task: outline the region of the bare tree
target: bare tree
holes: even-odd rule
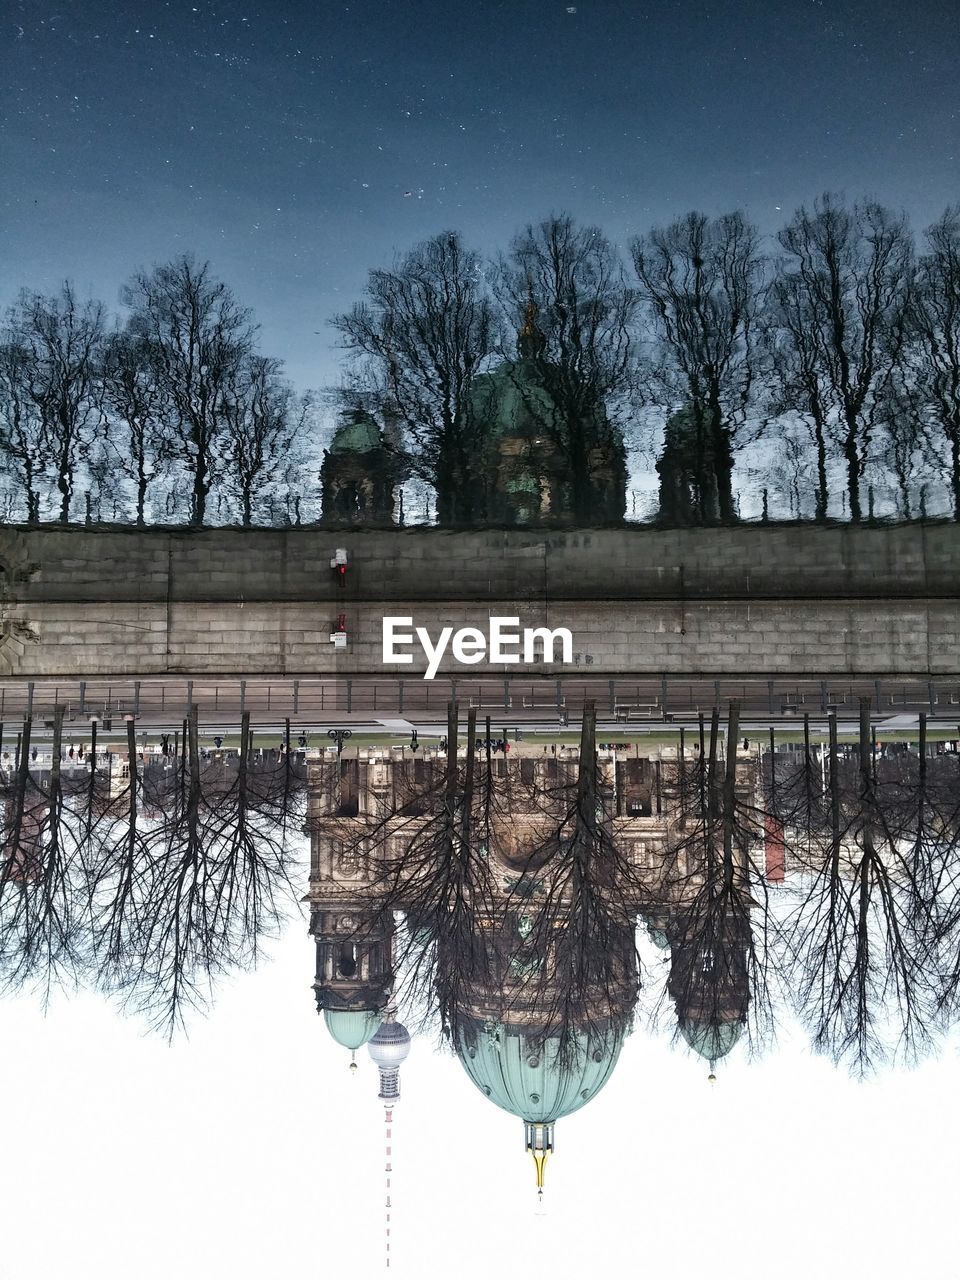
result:
[[[31,771],[31,720],[24,719],[17,766],[4,785],[3,861],[0,870],[0,981],[14,989],[36,984],[46,998],[56,982],[75,982],[90,961],[85,914],[85,893],[82,848],[65,801],[61,760],[64,709],[58,706],[54,716],[50,771]]]
[[[693,212],[665,228],[657,228],[631,242],[634,265],[656,338],[650,378],[657,397],[665,397],[673,412],[684,410],[690,421],[692,455],[700,460],[700,472],[694,475],[694,490],[705,496],[715,487],[719,520],[728,521],[737,518],[732,481],[734,454],[750,412],[757,369],[756,324],[762,299],[764,263],[756,230],[739,211],[712,220],[702,213]]]
[[[638,961],[635,939],[638,898],[642,892],[639,878],[616,831],[615,815],[596,757],[596,705],[588,702],[584,707],[576,778],[539,796],[541,810],[553,819],[531,850],[522,877],[539,881],[538,890],[529,901],[530,927],[524,945],[537,960],[533,981],[527,981],[526,1001],[535,1000],[542,1035],[555,1037],[560,1060],[577,1050],[584,1034],[603,1038],[612,1032],[620,1037],[630,1025],[639,988]],[[511,891],[511,899],[518,897],[522,878]]]
[[[905,219],[872,202],[860,203],[850,211],[829,194],[816,201],[812,212],[802,207],[778,236],[783,253],[771,291],[773,372],[781,407],[796,408],[810,425],[817,453],[817,518],[825,519],[828,499],[827,458],[831,441],[839,448],[844,461],[851,520],[862,519],[861,482],[874,431],[885,409],[892,376],[902,358],[911,273],[912,241]]]
[[[814,519],[821,522],[827,519],[830,496],[829,469],[831,442],[831,404],[821,385],[821,346],[817,331],[808,325],[809,306],[803,273],[779,270],[771,285],[764,320],[764,334],[770,371],[769,388],[769,406],[772,413],[782,418],[786,413],[798,413],[813,443],[815,459]]]
[[[170,452],[169,424],[166,418],[164,393],[156,376],[157,354],[146,337],[126,329],[114,332],[105,343],[102,370],[103,408],[108,423],[103,444],[108,467],[117,470],[135,486],[135,519],[138,526],[145,525],[148,490],[165,474]]]
[[[791,519],[800,520],[818,513],[820,495],[829,492],[820,486],[819,459],[811,455],[809,435],[806,425],[796,423],[791,416],[780,420],[774,457],[766,457],[758,472],[756,479],[766,496],[767,515],[771,506],[778,512],[783,512],[785,503]],[[809,498],[813,494],[812,508]]]
[[[754,771],[750,762],[738,761],[739,704],[735,700],[728,705],[724,760],[720,760],[720,709],[712,711],[708,737],[701,715],[699,752],[691,763],[681,749],[673,777],[667,776],[666,792],[675,815],[664,856],[661,889],[646,910],[670,943],[671,962],[667,993],[675,1005],[678,1033],[711,1064],[730,1050],[746,1028],[754,1049],[765,1045],[776,1029],[773,972],[777,926],[757,851],[763,847],[764,812],[757,802]]]
[[[916,761],[910,752],[899,753],[894,759],[902,805],[897,827],[906,868],[908,891],[906,905],[910,937],[919,939],[921,949],[917,959],[926,977],[941,1028],[949,1031],[960,1013],[960,758],[950,751],[931,756],[927,748],[926,716],[919,716],[919,750]]]
[[[227,971],[255,964],[262,937],[276,933],[291,894],[291,856],[271,817],[260,810],[250,781],[252,750],[248,716],[244,717],[237,772],[202,767],[198,733],[198,710],[194,706],[187,721],[185,748],[175,770],[163,775],[161,789],[149,797],[158,819],[134,831],[129,824],[100,863],[97,878],[97,935],[101,946],[102,982],[121,991],[127,1005],[145,1013],[152,1025],[172,1035],[182,1025],[188,1009],[205,1006],[213,980]],[[138,820],[135,805],[136,769],[131,770],[125,825]]]
[[[473,502],[482,488],[482,477],[475,474],[476,425],[467,411],[466,392],[494,348],[494,314],[478,255],[464,246],[457,232],[445,232],[413,248],[390,270],[371,270],[364,300],[347,313],[336,316],[333,323],[364,384],[378,391],[390,413],[395,414],[409,441],[409,462],[414,473],[435,487],[438,497],[438,517],[443,524],[474,519]]]
[[[918,965],[939,1009],[949,1008],[953,1000],[952,988],[957,980],[957,966],[952,957],[944,965],[942,951],[943,939],[950,934],[957,905],[957,856],[960,843],[960,782],[956,757],[939,746],[940,754],[932,754],[926,715],[919,713],[916,753],[904,742],[897,751],[874,760],[874,802],[878,845],[883,860],[891,866],[902,902],[906,931],[914,946]]]
[[[442,1034],[461,1047],[469,1045],[484,1025],[519,1026],[531,1042],[551,1041],[551,1055],[571,1062],[593,1035],[593,1051],[622,1037],[631,1019],[636,994],[635,901],[621,880],[626,865],[601,801],[595,745],[595,710],[587,707],[580,761],[573,773],[545,789],[537,768],[508,770],[506,760],[493,760],[489,720],[485,740],[476,738],[476,710],[468,714],[466,752],[461,762],[457,750],[457,708],[449,707],[446,763],[425,760],[409,777],[395,764],[392,796],[383,811],[356,828],[357,818],[343,820],[342,835],[352,841],[351,858],[375,876],[368,924],[403,911],[407,921],[397,965],[410,1000],[439,1015]],[[325,831],[333,832],[338,824],[324,817]]]
[[[223,399],[223,440],[221,448],[224,489],[238,508],[244,528],[252,525],[255,509],[267,509],[287,461],[304,427],[307,405],[295,403],[292,389],[281,377],[282,362],[262,356],[248,355],[227,381]]]
[[[302,791],[302,774],[296,774],[288,741],[280,771],[257,769],[249,712],[243,712],[236,771],[226,786],[206,787],[206,839],[217,853],[216,912],[231,948],[230,963],[254,964],[263,935],[275,935],[297,895],[291,875],[295,862],[290,846],[290,837],[301,828],[294,820],[294,801]]]
[[[16,363],[6,362],[8,379],[18,370],[21,383],[15,399],[32,414],[35,424],[32,434],[39,434],[50,462],[59,496],[59,520],[69,521],[78,466],[84,460],[99,419],[97,400],[99,366],[104,335],[104,309],[98,301],[79,302],[71,284],[67,281],[56,296],[49,297],[24,291],[8,317],[8,341],[17,352]],[[19,438],[13,441],[21,468],[26,465],[27,420],[21,414]],[[5,387],[11,408],[14,400],[12,385]]]
[[[625,470],[620,430],[612,422],[626,405],[633,383],[635,349],[631,329],[637,297],[629,287],[618,254],[597,226],[578,225],[569,214],[559,214],[527,227],[512,240],[508,256],[500,259],[497,292],[504,315],[504,332],[514,334],[520,329],[520,353],[538,362],[540,377],[536,387],[516,377],[516,387],[541,429],[568,463],[571,480],[571,509],[576,518],[587,523],[596,516],[597,502],[593,484],[594,454],[598,447],[618,458],[619,470]]]
[[[171,453],[187,474],[190,487],[190,523],[201,526],[206,518],[208,498],[216,475],[223,436],[226,401],[246,358],[252,354],[255,330],[248,310],[240,307],[228,286],[215,279],[207,262],[198,266],[190,256],[138,273],[124,291],[124,301],[132,310],[129,322],[129,334],[143,342],[153,359],[153,378],[164,403]]]
[[[17,334],[8,329],[0,346],[0,468],[13,481],[17,498],[23,505],[29,523],[40,521],[41,501],[49,458],[43,417],[31,393],[32,379],[32,356]]]
[[[937,978],[930,966],[932,932],[927,922],[934,904],[926,895],[931,878],[922,873],[917,860],[927,858],[930,849],[904,840],[897,824],[891,824],[879,794],[872,751],[868,699],[861,701],[859,748],[854,758],[840,756],[835,715],[829,718],[829,776],[825,810],[829,829],[811,842],[811,870],[801,878],[798,904],[789,921],[794,962],[792,985],[798,1010],[811,1029],[815,1046],[863,1073],[897,1049],[911,1057],[928,1045],[932,1026],[931,985]]]
[[[151,825],[144,812],[145,780],[138,761],[135,724],[132,719],[127,722],[127,785],[118,792],[100,823],[89,827],[87,873],[92,938],[101,984],[109,989],[127,973],[147,923],[140,918],[152,858]]]
[[[928,482],[942,472],[942,439],[915,390],[901,368],[891,380],[878,415],[878,427],[870,460],[863,474],[867,487],[867,515],[873,519],[879,501],[887,510],[892,506],[898,519],[926,518]]]
[[[379,862],[377,891],[382,911],[403,910],[406,916],[408,942],[399,960],[410,992],[438,1014],[445,1034],[456,1037],[465,1002],[465,989],[489,981],[491,958],[477,923],[491,912],[495,896],[492,867],[485,851],[489,846],[490,807],[494,802],[494,783],[489,751],[485,769],[477,769],[475,709],[468,716],[466,758],[461,769],[458,759],[459,708],[453,702],[448,708],[446,763],[412,761],[395,791],[392,804],[363,838],[364,856]],[[383,842],[389,831],[390,843],[385,849]]]
[[[949,455],[946,469],[955,520],[960,520],[960,206],[951,206],[925,233],[926,251],[919,259],[910,300],[904,382],[913,413],[910,419],[934,427],[946,443]],[[934,453],[940,463],[939,449]]]

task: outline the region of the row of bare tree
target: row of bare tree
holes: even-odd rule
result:
[[[470,506],[484,479],[475,474],[487,424],[478,420],[476,378],[515,353],[516,335],[533,302],[538,339],[532,347],[550,396],[532,398],[527,410],[543,415],[542,433],[569,459],[587,457],[590,431],[600,419],[615,425],[646,458],[658,457],[663,520],[720,522],[737,518],[737,484],[759,485],[772,496],[763,511],[822,519],[843,512],[855,521],[870,514],[873,481],[895,494],[895,513],[904,518],[927,514],[930,496],[960,519],[960,211],[954,206],[925,231],[919,247],[904,217],[870,200],[851,205],[828,195],[796,213],[770,247],[740,211],[714,218],[695,212],[630,241],[631,272],[601,230],[560,214],[525,228],[498,259],[487,261],[450,231],[418,245],[389,268],[371,271],[362,302],[332,320],[349,362],[342,398],[380,418],[402,473],[435,489],[441,522],[483,518]],[[80,301],[69,284],[54,298],[25,291],[10,311],[0,343],[0,456],[7,518],[112,519],[284,523],[311,517],[316,507],[320,446],[315,399],[295,396],[277,360],[259,354],[252,316],[208,267],[185,257],[136,275],[124,291],[125,319],[115,326],[101,303]]]
[[[878,757],[865,704],[855,745],[842,746],[833,716],[826,746],[813,747],[806,721],[803,748],[790,754],[771,750],[752,760],[738,754],[738,706],[733,703],[722,734],[719,710],[663,769],[657,798],[669,832],[651,855],[639,858],[595,752],[593,709],[585,713],[579,763],[547,785],[510,773],[474,744],[475,712],[469,714],[466,760],[448,759],[416,793],[402,793],[357,840],[356,855],[379,867],[382,912],[403,911],[407,926],[398,966],[413,1004],[439,1015],[444,1033],[456,1043],[480,1018],[511,1023],[535,1018],[538,1034],[570,1047],[629,1025],[640,984],[653,991],[652,1011],[668,1005],[678,1032],[707,1058],[721,1057],[743,1032],[756,1051],[771,1043],[785,1010],[798,1016],[818,1050],[862,1073],[887,1060],[910,1060],[933,1045],[960,1015],[960,765],[955,755],[931,756],[922,719],[919,752]],[[635,948],[638,915],[670,953],[667,978]],[[515,871],[502,885],[494,868],[506,861]],[[786,871],[784,880],[771,872],[770,853]]]
[[[412,468],[437,490],[441,515],[461,458],[470,456],[480,424],[471,419],[474,378],[511,350],[524,309],[532,300],[544,342],[539,356],[553,405],[546,413],[540,396],[526,408],[543,416],[543,430],[566,455],[576,457],[586,425],[604,413],[633,441],[660,451],[659,471],[681,472],[682,501],[661,482],[661,516],[667,520],[728,521],[738,516],[733,470],[744,447],[761,443],[760,482],[785,498],[794,514],[822,520],[844,508],[853,521],[867,514],[864,489],[869,466],[882,481],[892,477],[900,517],[925,513],[925,486],[945,485],[953,515],[960,519],[960,208],[949,208],[925,233],[919,254],[906,218],[870,200],[850,206],[827,194],[810,209],[800,208],[767,252],[758,231],[740,211],[714,218],[696,212],[631,240],[632,277],[602,231],[561,214],[527,227],[495,263],[487,263],[449,232],[414,248],[390,270],[372,270],[364,300],[333,321],[354,364],[354,390],[402,425]]]
[[[571,1046],[629,1025],[641,983],[673,1008],[681,1033],[707,1057],[719,1057],[742,1032],[758,1050],[770,1041],[785,1008],[797,1013],[818,1049],[861,1072],[890,1058],[909,1059],[931,1046],[960,1013],[960,767],[957,756],[929,754],[925,719],[920,721],[919,753],[877,754],[865,703],[856,740],[844,746],[832,716],[826,745],[813,746],[807,721],[798,750],[740,754],[737,704],[700,722],[698,741],[682,734],[678,755],[657,773],[655,805],[666,826],[652,849],[638,855],[638,832],[619,811],[608,771],[596,757],[594,709],[585,709],[579,759],[546,771],[508,766],[476,737],[476,711],[468,716],[466,757],[441,756],[358,828],[343,822],[356,859],[377,871],[371,908],[358,932],[404,913],[397,967],[415,1004],[438,1014],[445,1033],[456,1039],[479,1018],[535,1017],[541,1033]],[[126,778],[112,785],[98,768],[95,736],[88,757],[95,767],[80,772],[62,767],[63,713],[55,715],[50,766],[38,769],[32,757],[30,720],[23,724],[15,760],[2,779],[3,862],[0,871],[0,979],[7,988],[93,980],[171,1032],[224,971],[253,964],[262,938],[275,933],[296,897],[293,848],[304,818],[305,781],[294,753],[266,763],[254,756],[247,716],[235,759],[202,762],[195,709],[184,726],[183,751],[146,765],[139,762],[131,724]],[[638,917],[670,952],[667,981],[636,943]],[[340,785],[340,761],[315,782],[332,789]],[[451,707],[448,741],[457,742],[457,711]]]
[[[296,395],[282,376],[282,362],[258,352],[252,316],[208,267],[186,256],[135,276],[122,292],[128,315],[122,323],[112,324],[102,303],[80,300],[69,282],[53,298],[25,291],[8,313],[0,345],[0,470],[7,483],[7,516],[36,521],[42,518],[184,521],[200,525],[212,518],[240,523],[289,521],[301,484],[297,447],[303,443],[312,402]]]
[[[93,731],[85,769],[63,768],[63,708],[53,719],[50,767],[37,769],[31,749],[31,720],[24,721],[14,764],[4,773],[1,787],[3,860],[0,869],[0,984],[9,989],[88,981],[120,996],[126,1006],[143,1012],[152,1024],[173,1033],[187,1009],[205,1005],[216,976],[254,963],[263,937],[275,935],[296,897],[292,879],[295,841],[302,830],[304,778],[294,752],[267,762],[253,752],[248,713],[244,716],[237,756],[205,762],[199,749],[197,708],[183,724],[183,748],[171,756],[140,761],[131,720],[126,753],[107,771]]]

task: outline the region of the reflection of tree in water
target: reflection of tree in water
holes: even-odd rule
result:
[[[956,757],[929,755],[925,720],[920,723],[921,751],[882,756],[874,752],[866,706],[855,752],[838,746],[835,716],[825,748],[812,747],[808,720],[801,751],[739,749],[739,708],[734,704],[701,722],[699,744],[684,733],[674,759],[617,762],[596,753],[593,711],[586,709],[579,754],[495,759],[476,735],[475,712],[468,718],[466,750],[401,765],[385,759],[356,764],[378,778],[361,815],[341,819],[339,838],[346,856],[365,867],[363,882],[354,884],[354,915],[405,920],[380,977],[383,993],[399,975],[411,1004],[439,1013],[442,1032],[455,1046],[477,1049],[483,1029],[514,1027],[531,1041],[555,1041],[559,1062],[587,1036],[628,1027],[639,983],[633,932],[639,919],[671,956],[662,1001],[675,1018],[677,1035],[709,1062],[725,1056],[745,1031],[754,1050],[769,1043],[785,1010],[794,1007],[818,1048],[861,1071],[902,1052],[917,1053],[952,1016],[960,974],[956,845],[959,813]],[[645,800],[637,803],[637,782],[647,770]]]
[[[237,749],[209,758],[200,748],[197,710],[184,722],[183,749],[165,757],[140,757],[129,721],[125,770],[106,771],[94,724],[85,768],[63,764],[64,713],[53,717],[51,759],[36,763],[29,719],[3,779],[3,858],[0,873],[0,975],[8,988],[88,979],[171,1033],[224,972],[253,965],[263,939],[277,932],[294,894],[291,846],[304,821],[311,839],[310,930],[316,944],[315,995],[330,1036],[349,1053],[372,1043],[388,1118],[399,1093],[397,1069],[410,1041],[388,1011],[398,1002],[424,1025],[433,1018],[472,1082],[490,1101],[520,1120],[541,1188],[558,1121],[590,1103],[613,1075],[644,984],[644,1004],[713,1069],[742,1039],[756,1052],[768,1044],[785,1009],[796,1012],[817,1048],[861,1072],[889,1058],[925,1050],[954,1019],[960,984],[960,770],[957,755],[933,755],[921,716],[918,753],[875,751],[867,703],[861,707],[859,734],[846,746],[831,714],[824,746],[814,746],[808,719],[797,750],[742,745],[736,702],[700,718],[699,735],[681,732],[678,749],[644,760],[596,747],[596,709],[585,707],[578,748],[495,752],[489,727],[470,709],[462,744],[459,709],[449,707],[446,749],[404,755],[372,748],[347,757],[329,752],[307,768],[293,752],[265,759],[253,749],[249,716],[243,716]],[[648,965],[645,933],[669,955],[663,966]]]
[[[565,1026],[561,1005],[577,1007],[604,977],[607,960],[629,936],[628,955],[633,956],[633,926],[616,897],[618,849],[602,816],[595,754],[593,714],[584,718],[589,744],[582,770],[576,760],[509,760],[493,755],[488,723],[486,738],[476,738],[476,711],[469,711],[466,746],[462,755],[452,751],[422,760],[353,762],[358,778],[343,795],[336,812],[315,812],[313,823],[323,831],[323,846],[335,839],[339,849],[317,873],[362,898],[367,912],[372,899],[380,916],[400,910],[406,915],[404,937],[396,950],[410,990],[439,1012],[443,1031],[455,1039],[469,992],[488,987],[501,989],[497,1016],[508,1013],[519,989],[538,990],[548,973],[558,1006],[542,1015]],[[457,711],[451,706],[447,740],[457,741]],[[364,811],[358,814],[354,793],[358,784],[364,795]]]
[[[17,761],[5,774],[3,788],[3,862],[0,871],[0,972],[9,986],[37,983],[47,991],[53,982],[74,977],[85,962],[86,942],[83,924],[83,824],[67,821],[71,784],[64,777],[59,756],[63,730],[63,709],[58,707],[53,724],[51,768],[42,772],[31,772],[31,721],[24,720]],[[93,819],[93,785],[77,796],[77,816],[91,826]]]
[[[819,1049],[862,1070],[893,1056],[921,1052],[954,1020],[960,987],[960,772],[955,754],[935,755],[921,716],[920,751],[875,752],[866,704],[855,745],[842,743],[834,715],[824,746],[813,745],[807,720],[798,750],[739,750],[738,707],[729,705],[723,734],[719,709],[660,760],[622,759],[596,749],[594,709],[585,710],[579,749],[502,756],[469,711],[464,748],[394,759],[374,751],[310,766],[311,930],[317,940],[317,1000],[336,1039],[353,1049],[368,1040],[399,981],[407,1005],[431,1012],[468,1067],[513,1054],[526,1072],[571,1072],[593,1052],[610,1061],[632,1021],[641,975],[634,934],[639,922],[670,954],[659,1005],[675,1020],[676,1033],[707,1061],[722,1058],[745,1031],[752,1048],[767,1044],[782,1010],[792,1004]],[[253,965],[263,938],[277,933],[293,895],[291,847],[302,826],[308,789],[305,766],[294,752],[267,759],[253,750],[249,718],[244,716],[237,750],[205,759],[194,709],[176,755],[140,758],[130,721],[124,770],[106,771],[94,724],[83,768],[65,755],[63,711],[52,720],[52,752],[37,763],[33,722],[26,720],[2,776],[3,860],[0,869],[0,972],[7,988],[93,981],[170,1030],[209,995],[210,982],[226,970]],[[459,713],[451,706],[447,740],[457,742]],[[647,975],[647,1004],[657,1005],[656,983]]]
[[[466,750],[457,751],[458,712],[450,706],[446,752],[418,762],[368,760],[358,788],[363,800],[325,806],[314,796],[312,903],[318,950],[318,997],[335,1040],[354,1050],[368,1037],[399,974],[408,1002],[439,1016],[442,1032],[484,1094],[525,1121],[527,1146],[537,1156],[539,1173],[553,1142],[553,1123],[594,1096],[613,1070],[631,1016],[638,986],[633,917],[617,895],[630,868],[612,837],[613,788],[604,788],[595,748],[595,712],[588,707],[579,754],[569,759],[494,759],[489,727],[481,740],[476,736],[476,711],[468,712]],[[352,971],[337,973],[337,957],[350,944],[372,984],[360,991]],[[387,958],[381,945],[397,911],[404,914],[404,927]]]
[[[707,739],[702,715],[697,758],[689,762],[683,742],[668,786],[668,800],[675,803],[675,815],[663,852],[661,888],[655,899],[646,904],[649,918],[671,950],[671,961],[667,992],[675,1008],[678,1034],[711,1065],[728,1053],[748,1025],[761,1044],[773,1027],[769,975],[773,922],[764,871],[756,860],[762,817],[757,805],[752,766],[737,759],[739,708],[735,701],[728,708],[724,760],[720,760],[719,710],[713,710]]]
[[[861,702],[858,738],[852,747],[839,744],[836,716],[829,717],[828,745],[818,761],[809,744],[809,725],[805,726],[804,749],[790,770],[767,776],[770,809],[784,833],[796,881],[784,928],[795,1004],[817,1047],[861,1071],[898,1053],[911,1057],[928,1047],[952,1000],[948,966],[943,965],[956,909],[957,757],[929,755],[925,716],[919,721],[919,751],[880,756],[872,740],[868,701]]]
[[[152,1019],[174,1024],[185,1007],[204,1002],[208,980],[228,969],[253,965],[262,937],[278,933],[287,897],[293,897],[285,825],[292,794],[288,753],[283,767],[262,769],[254,762],[248,713],[243,716],[238,756],[227,769],[221,759],[202,769],[198,738],[198,717],[195,709],[187,722],[186,751],[175,769],[161,778],[160,816],[146,832],[146,858],[112,860],[96,883],[103,892],[93,900],[95,923],[104,925],[116,944],[106,952],[108,981],[119,986]],[[123,825],[128,833],[133,825],[128,816]],[[136,786],[127,787],[132,801]]]
[[[254,757],[248,715],[243,718],[239,750],[229,762],[202,759],[196,708],[185,723],[183,752],[150,764],[141,764],[130,721],[124,777],[103,769],[94,726],[87,766],[66,785],[63,767],[63,710],[55,715],[49,768],[31,769],[31,722],[24,722],[16,766],[4,776],[3,868],[0,872],[0,961],[6,986],[85,978],[121,995],[128,1006],[144,1011],[152,1024],[174,1030],[187,1008],[204,1004],[211,979],[229,969],[253,964],[262,938],[276,933],[293,898],[291,841],[304,792],[304,773],[287,751],[279,763]]]

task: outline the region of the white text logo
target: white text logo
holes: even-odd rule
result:
[[[498,664],[532,664],[540,653],[545,663],[572,663],[573,640],[571,632],[565,628],[533,627],[519,630],[519,617],[490,617],[487,632],[473,627],[464,627],[454,631],[453,627],[443,627],[435,644],[426,628],[413,626],[413,617],[383,617],[383,663],[388,664],[413,665],[415,655],[409,651],[418,640],[427,662],[425,679],[433,680],[448,647],[455,662],[471,665],[486,661]]]

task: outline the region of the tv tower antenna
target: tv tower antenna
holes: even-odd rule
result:
[[[391,1232],[391,1185],[392,1163],[392,1133],[393,1113],[392,1106],[388,1105],[385,1109],[385,1135],[386,1141],[385,1152],[385,1264],[388,1270],[390,1266]]]
[[[399,1068],[410,1052],[410,1036],[406,1028],[396,1021],[396,1011],[394,1006],[389,1006],[379,1029],[368,1043],[368,1053],[379,1070],[380,1084],[379,1100],[384,1103],[385,1113],[385,1232],[386,1268],[390,1267],[392,1216],[392,1143],[393,1109],[400,1096]]]

